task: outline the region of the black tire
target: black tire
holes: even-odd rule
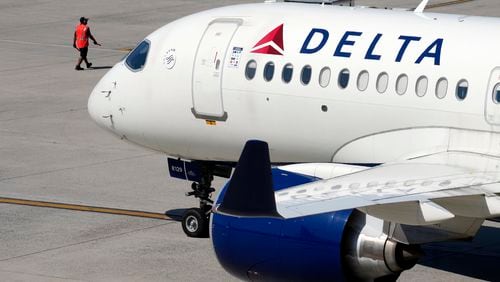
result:
[[[188,237],[201,238],[209,238],[209,219],[206,215],[201,209],[197,208],[193,208],[186,211],[183,216],[182,221],[182,227],[184,232]]]

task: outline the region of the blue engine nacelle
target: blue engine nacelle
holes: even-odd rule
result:
[[[291,219],[284,219],[269,217],[248,217],[214,213],[211,222],[211,236],[215,252],[220,263],[229,273],[243,280],[260,281],[329,281],[364,280],[368,281],[385,276],[397,276],[402,270],[410,268],[416,263],[415,248],[390,241],[383,233],[384,222],[371,217],[372,224],[367,224],[367,216],[357,211],[347,210]],[[271,172],[275,191],[317,180],[316,178],[287,172],[274,168]],[[227,184],[217,199],[216,206],[221,202],[227,189]]]

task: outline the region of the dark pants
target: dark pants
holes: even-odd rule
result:
[[[85,60],[87,59],[88,49],[88,47],[83,47],[85,48],[81,48],[79,49],[80,55],[80,57]]]

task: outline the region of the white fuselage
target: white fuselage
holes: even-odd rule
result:
[[[500,155],[500,105],[495,102],[495,89],[500,80],[500,56],[497,51],[500,41],[496,34],[500,27],[500,19],[492,18],[383,10],[357,7],[324,6],[308,4],[266,3],[233,6],[206,11],[170,23],[147,37],[150,47],[144,67],[139,71],[131,71],[123,60],[114,66],[96,86],[89,100],[89,113],[101,126],[134,143],[186,159],[236,161],[245,142],[250,139],[264,140],[269,144],[272,162],[313,162],[380,163],[447,150],[465,150]],[[283,82],[282,71],[286,64],[294,66],[290,83]],[[303,66],[311,66],[311,78],[307,86],[301,81]],[[264,67],[269,62],[274,63],[274,74],[270,81],[265,80]],[[247,63],[253,60],[256,64],[255,78],[246,78]],[[267,34],[283,24],[283,46],[279,46],[279,34]]]

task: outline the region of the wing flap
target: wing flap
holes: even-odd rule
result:
[[[484,218],[496,216],[500,213],[500,198],[495,195],[500,192],[500,159],[493,157],[469,153],[448,152],[385,165],[347,175],[298,186],[277,192],[276,197],[278,212],[286,218],[303,216],[340,210],[355,208],[382,219],[403,224],[418,225],[426,225],[438,223],[452,218],[456,215],[465,217]]]
[[[474,195],[469,196],[465,196],[445,198],[435,199],[433,201],[438,204],[442,206],[454,214],[460,216],[478,218],[487,218],[500,216],[500,197],[496,196]]]
[[[398,223],[402,223],[410,225],[430,225],[454,218],[456,216],[443,207],[430,201],[425,202],[418,201],[414,202],[404,202],[382,205],[377,205],[360,208],[358,209],[364,212],[375,217],[389,221]]]

